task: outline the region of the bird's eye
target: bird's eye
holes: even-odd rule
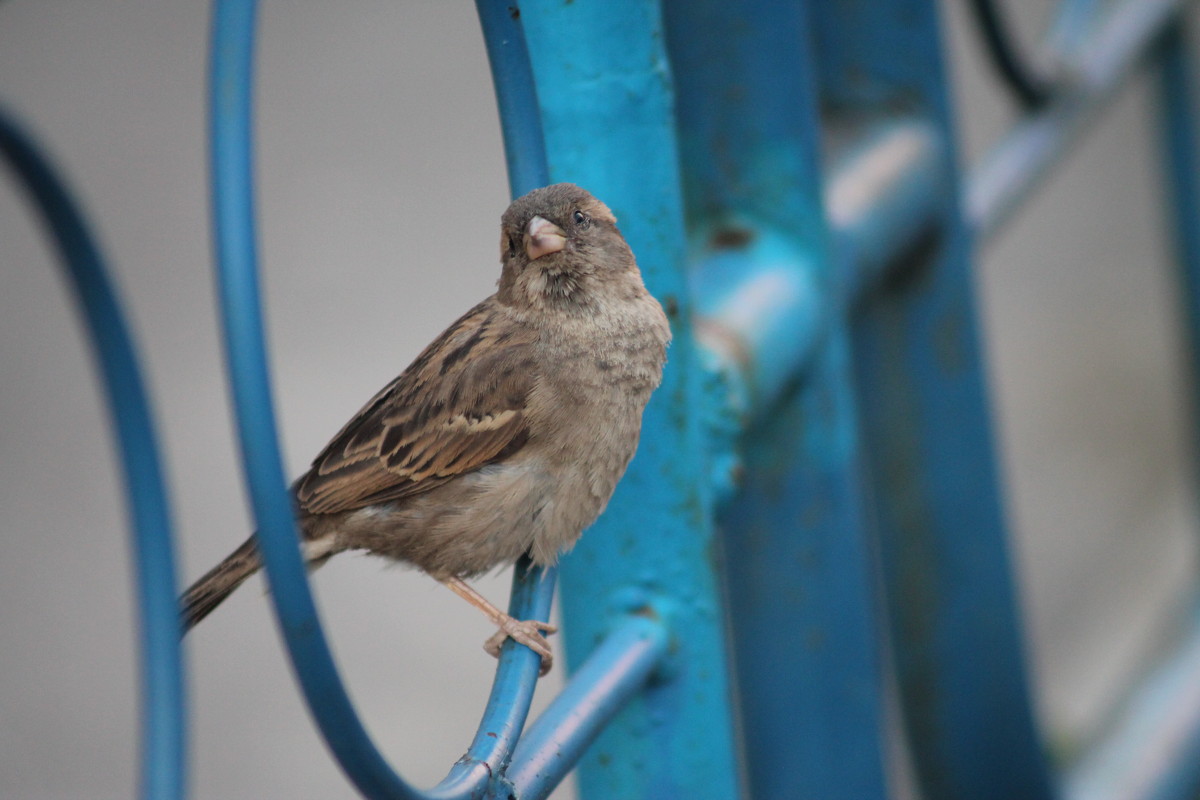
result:
[[[573,212],[572,217],[574,223],[578,226],[584,226],[590,221],[589,217],[580,210],[577,209]]]

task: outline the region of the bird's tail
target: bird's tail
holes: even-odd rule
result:
[[[231,554],[192,585],[181,597],[181,622],[185,633],[210,613],[247,579],[261,567],[261,561],[254,537],[252,536]]]

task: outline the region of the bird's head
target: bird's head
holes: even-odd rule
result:
[[[640,277],[633,254],[616,226],[616,219],[608,207],[585,190],[572,184],[561,183],[534,190],[514,201],[502,217],[501,258],[504,266],[499,284],[499,300],[510,305],[559,306],[586,305],[594,301],[593,293],[608,284],[625,283],[632,274],[640,286]]]

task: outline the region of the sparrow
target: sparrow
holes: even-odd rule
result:
[[[481,610],[499,629],[484,645],[494,657],[508,636],[540,654],[544,675],[553,663],[546,635],[556,628],[540,621],[514,619],[489,602],[466,582],[528,554],[536,565],[551,566],[602,512],[638,446],[643,411],[661,377],[672,332],[661,306],[646,289],[633,254],[608,207],[577,185],[562,183],[537,189],[515,200],[501,217],[501,272],[496,293],[479,303],[438,336],[400,375],[374,396],[330,441],[290,490],[302,539],[302,554],[312,569],[343,551],[364,551],[419,568]],[[262,566],[254,535],[189,588],[181,598],[183,630],[189,630]]]

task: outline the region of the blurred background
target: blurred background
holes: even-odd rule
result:
[[[1134,672],[1167,626],[1196,566],[1194,477],[1184,392],[1188,387],[1156,146],[1156,93],[1152,75],[1134,80],[1099,126],[980,259],[977,275],[1010,518],[1040,712],[1054,745],[1067,748],[1101,722],[1107,698]],[[492,291],[499,270],[495,228],[508,199],[495,104],[474,6],[465,0],[301,2],[264,1],[261,10],[257,93],[262,252],[278,408],[289,473],[296,474],[350,415],[459,313]],[[0,6],[0,99],[25,117],[79,192],[109,256],[142,347],[168,460],[185,581],[195,578],[243,540],[251,527],[236,463],[215,319],[208,233],[204,90],[208,4],[143,0],[109,2],[9,0]],[[0,796],[15,798],[125,798],[134,792],[137,707],[127,535],[111,442],[86,347],[40,229],[10,180],[0,182],[0,504]],[[352,694],[379,746],[404,775],[421,786],[437,781],[468,744],[488,692],[494,662],[479,649],[490,628],[480,614],[422,575],[353,556],[336,559],[315,576],[321,608]],[[311,725],[283,655],[257,578],[188,638],[194,798],[353,797]],[[963,162],[974,163],[1016,115],[984,63],[961,2],[943,1]],[[1028,45],[1047,29],[1051,3],[1007,0],[1015,28]],[[496,602],[507,597],[507,573],[478,584]],[[539,707],[561,685],[561,667],[539,686]]]

